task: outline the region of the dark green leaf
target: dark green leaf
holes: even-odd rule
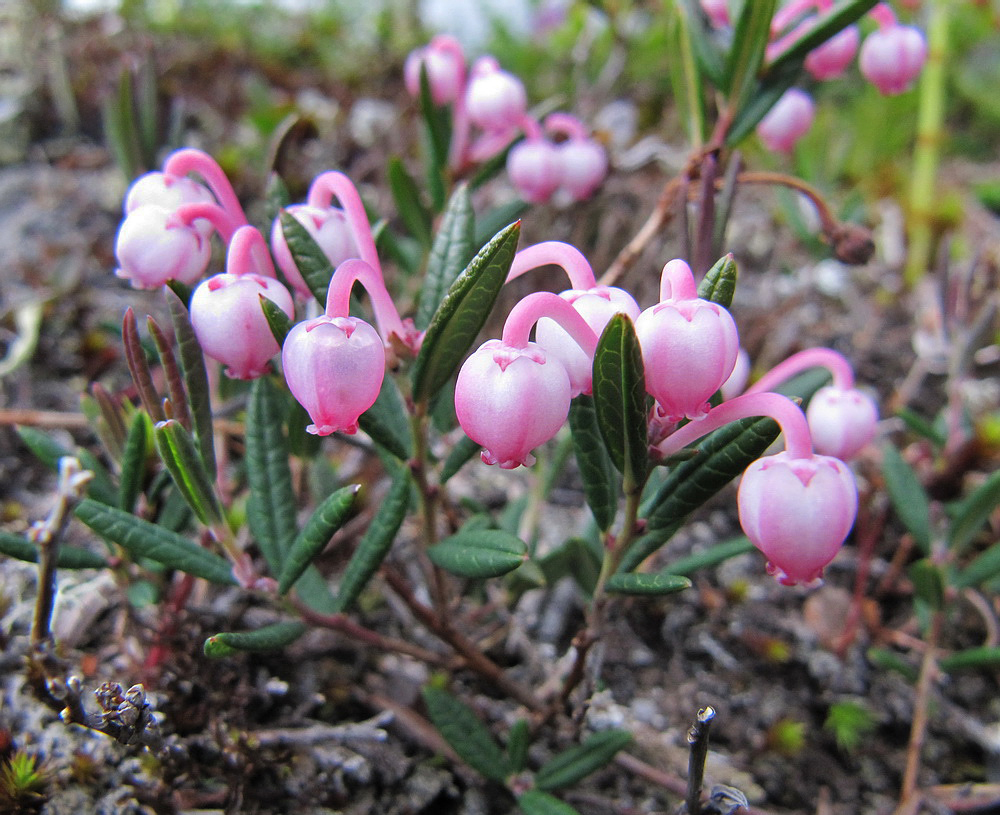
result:
[[[738,276],[738,268],[732,254],[730,253],[718,260],[706,274],[698,287],[698,297],[715,303],[727,309],[731,307]]]
[[[283,235],[296,267],[311,292],[321,306],[325,307],[329,285],[334,269],[323,251],[306,229],[295,217],[286,211],[282,211],[279,217]]]
[[[502,783],[513,771],[507,756],[485,726],[468,706],[444,690],[429,686],[423,688],[423,698],[431,722],[462,760],[485,777]]]
[[[504,229],[476,255],[452,286],[428,328],[413,368],[413,398],[416,403],[425,403],[445,385],[468,351],[492,310],[495,301],[511,267],[520,231],[520,223],[516,222]]]
[[[75,515],[97,533],[126,549],[134,559],[146,558],[161,563],[165,566],[220,584],[235,584],[230,564],[222,557],[161,526],[143,520],[123,511],[90,499],[85,499],[75,508]]]
[[[995,578],[1000,572],[1000,544],[994,544],[977,557],[964,569],[959,572],[952,582],[955,587],[960,589],[983,584]]]
[[[512,571],[522,564],[527,558],[527,545],[516,536],[502,530],[492,529],[484,530],[478,529],[468,532],[462,531],[429,548],[428,555],[435,565],[458,576],[475,579],[497,577]]]
[[[291,546],[284,558],[278,585],[278,593],[282,596],[288,592],[322,549],[329,543],[331,537],[346,521],[350,516],[360,485],[352,485],[340,489],[332,494],[316,509]]]
[[[925,438],[930,441],[936,446],[941,447],[947,442],[946,434],[942,433],[936,426],[909,408],[903,407],[896,411],[897,417],[902,420],[908,429],[914,433]]]
[[[903,659],[899,654],[887,649],[871,648],[865,653],[869,661],[876,667],[883,670],[891,670],[900,674],[910,682],[916,682],[918,675],[917,669]]]
[[[974,668],[988,668],[994,671],[1000,663],[1000,647],[978,647],[959,651],[939,660],[938,665],[945,672]]]
[[[588,595],[592,595],[598,581],[601,565],[601,558],[585,540],[573,537],[569,539],[546,554],[537,561],[549,585],[553,585],[564,576],[572,576],[583,591]]]
[[[416,327],[421,330],[426,329],[454,281],[466,266],[473,255],[475,218],[467,185],[461,184],[456,188],[447,205],[429,255],[427,270],[420,293],[418,308],[414,319]]]
[[[207,638],[204,643],[204,655],[214,658],[223,658],[239,652],[255,652],[280,650],[301,637],[307,630],[307,626],[298,620],[272,624],[253,631],[245,632],[223,632]]]
[[[393,377],[385,375],[378,397],[374,403],[359,419],[359,426],[376,443],[398,458],[405,461],[412,455],[412,441],[406,406]]]
[[[66,544],[59,544],[56,566],[63,569],[106,568],[109,564],[103,556],[82,548]],[[38,563],[38,549],[36,544],[21,536],[0,530],[0,553],[26,562]]]
[[[716,42],[716,37],[706,16],[702,11],[697,0],[679,0],[678,5],[685,18],[685,28],[690,39],[691,47],[698,65],[702,72],[716,88],[724,88],[724,73],[725,57],[723,52]]]
[[[127,365],[143,406],[154,422],[165,420],[165,416],[159,396],[152,382],[152,376],[138,331],[137,319],[130,306],[124,314],[122,328],[122,339]]]
[[[291,198],[288,188],[281,176],[273,171],[268,174],[264,195],[264,212],[263,221],[269,226],[280,216],[281,210],[291,204]],[[264,230],[265,236],[270,234]]]
[[[407,171],[401,159],[394,156],[388,161],[388,178],[391,191],[400,217],[412,236],[427,250],[431,245],[431,228],[433,217],[421,200],[420,190],[412,177]]]
[[[627,490],[630,483],[640,487],[646,480],[648,463],[647,416],[644,370],[640,347],[631,321],[625,314],[616,314],[606,326],[598,343],[593,366],[593,398],[598,426],[613,464],[624,476]]]
[[[767,75],[781,71],[802,61],[809,53],[848,26],[858,21],[874,7],[880,0],[851,0],[839,4],[820,15],[806,33],[799,37],[785,50],[774,57],[765,69]]]
[[[526,767],[531,737],[530,723],[525,719],[519,719],[510,729],[507,742],[507,753],[513,773],[522,772]]]
[[[578,811],[568,804],[543,791],[535,789],[529,789],[518,797],[518,806],[525,815],[581,815]]]
[[[480,445],[466,436],[462,436],[452,447],[447,456],[441,470],[440,483],[443,484],[454,475],[471,459],[482,449]]]
[[[609,577],[605,585],[606,592],[613,594],[640,595],[663,595],[675,593],[690,587],[692,582],[686,577],[666,572],[652,573],[619,572]]]
[[[440,211],[444,204],[445,192],[444,180],[447,174],[451,137],[451,110],[447,107],[438,107],[434,104],[425,68],[422,64],[420,78],[420,107],[427,135],[426,139],[428,148],[427,179],[436,211]]]
[[[180,367],[174,353],[171,341],[151,316],[147,316],[147,328],[150,336],[153,340],[156,348],[167,389],[167,395],[170,405],[170,414],[172,419],[179,422],[190,433],[192,429],[192,421],[189,408],[189,402]]]
[[[923,552],[929,554],[931,546],[931,531],[928,496],[914,471],[893,446],[888,444],[883,447],[883,474],[887,491],[896,513]]]
[[[334,612],[342,612],[351,607],[380,566],[388,553],[407,514],[410,502],[411,480],[404,470],[397,477],[358,545],[342,576],[334,605]]]
[[[782,96],[801,77],[801,66],[789,64],[778,71],[770,73],[766,79],[758,83],[735,117],[726,135],[725,143],[726,147],[735,147],[750,134]]]
[[[963,550],[975,537],[1000,503],[1000,470],[998,470],[958,504],[956,513],[952,520],[949,532],[949,545],[956,552]]]
[[[944,604],[945,584],[945,578],[940,567],[927,558],[923,558],[911,565],[908,571],[910,578],[913,583],[915,596],[924,602],[933,610],[937,611],[942,609]]]
[[[743,3],[741,11],[735,24],[732,42],[725,64],[725,85],[728,103],[732,112],[741,109],[755,83],[764,60],[766,50],[770,37],[770,27],[777,0],[756,0]]]
[[[520,199],[516,199],[505,204],[501,204],[476,218],[473,242],[473,248],[477,249],[483,246],[498,232],[507,225],[516,221],[531,208],[530,204]]]
[[[211,478],[205,470],[203,462],[191,436],[177,420],[168,420],[155,425],[153,433],[157,451],[177,487],[198,519],[207,526],[221,522],[223,518],[222,509]]]
[[[609,730],[590,735],[583,743],[568,749],[556,756],[540,768],[535,777],[535,784],[538,789],[549,791],[571,786],[610,762],[618,752],[631,742],[632,738],[631,734],[623,730]]]
[[[131,513],[142,490],[146,475],[149,454],[151,450],[151,426],[149,418],[144,412],[136,411],[129,429],[122,457],[118,508]]]
[[[733,557],[752,551],[754,547],[748,538],[743,536],[716,544],[700,552],[678,560],[667,567],[663,572],[670,574],[688,576],[699,570],[717,565]]]
[[[68,456],[77,458],[83,467],[93,472],[94,476],[87,486],[87,495],[103,503],[114,505],[118,504],[118,494],[105,467],[88,451],[81,449],[74,451],[66,450],[45,433],[33,427],[18,425],[15,429],[22,441],[41,462],[44,466],[58,473],[60,458]]]
[[[287,336],[293,325],[293,321],[278,304],[262,295],[258,295],[262,310],[272,335],[281,348]]]
[[[618,478],[599,426],[592,396],[581,395],[574,399],[570,408],[568,420],[572,436],[574,450],[583,485],[585,498],[600,529],[604,531],[608,530],[613,522],[617,511],[619,492]]]

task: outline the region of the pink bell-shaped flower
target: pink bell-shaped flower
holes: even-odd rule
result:
[[[860,40],[860,36],[857,27],[853,25],[845,28],[809,53],[806,57],[804,63],[806,69],[815,79],[823,81],[832,79],[841,75],[851,63],[858,51]]]
[[[481,457],[486,464],[496,464],[505,469],[534,464],[533,449],[554,437],[567,418],[571,399],[569,377],[561,363],[533,342],[522,348],[507,345],[501,340],[489,340],[468,358],[461,368],[456,382],[455,405],[457,418],[465,433],[484,448]]]
[[[288,334],[282,349],[282,366],[289,390],[308,412],[314,423],[307,428],[308,433],[327,435],[337,431],[356,433],[359,416],[373,405],[381,388],[385,370],[385,353],[382,340],[373,327],[364,321],[353,317],[332,317],[324,315],[295,325]]]
[[[712,25],[718,28],[729,26],[730,22],[727,0],[701,0],[700,4],[702,9],[708,18]]]
[[[508,132],[518,127],[527,107],[527,98],[524,86],[520,79],[501,69],[495,59],[487,56],[479,58],[473,67],[465,101],[469,118],[473,124],[485,131],[492,132]]]
[[[862,74],[884,95],[897,95],[907,90],[921,72],[927,57],[927,44],[923,33],[915,27],[896,24],[884,26],[870,34],[861,46],[859,64]]]
[[[592,138],[572,138],[557,145],[561,177],[561,186],[573,200],[578,201],[589,198],[600,185],[607,173],[608,165],[607,152],[601,143]]]
[[[508,155],[506,167],[511,181],[521,197],[531,203],[545,203],[559,186],[562,179],[562,171],[559,151],[551,142],[543,138],[528,138],[513,146]]]
[[[824,567],[835,557],[854,523],[858,501],[854,479],[848,467],[838,459],[819,455],[794,459],[787,451],[757,460],[744,473],[738,492],[738,507],[741,526],[752,542],[768,559],[768,570],[784,585],[818,585]]]
[[[653,396],[668,419],[699,418],[708,411],[708,401],[726,380],[734,368],[739,348],[738,332],[729,311],[716,304],[698,297],[690,268],[683,260],[671,260],[664,268],[661,283],[661,302],[643,311],[636,321],[635,328],[643,356],[647,390]]]
[[[158,288],[172,279],[190,285],[203,275],[209,262],[211,250],[210,241],[197,227],[185,223],[167,208],[154,204],[145,204],[131,211],[121,224],[116,240],[115,254],[119,265],[116,275],[131,282],[135,288],[148,289]]]
[[[779,99],[757,126],[757,134],[768,149],[777,152],[791,152],[796,142],[810,129],[814,116],[814,103],[808,94],[798,88],[790,88]]]
[[[318,207],[305,204],[287,206],[285,211],[292,215],[305,228],[320,247],[334,268],[349,258],[359,257],[359,252],[344,211],[336,207]],[[299,294],[308,299],[312,294],[296,265],[286,242],[279,218],[275,218],[271,233],[271,248],[275,261],[287,280]]]
[[[141,176],[131,184],[125,198],[124,209],[126,215],[143,205],[154,204],[173,211],[186,204],[201,203],[215,203],[215,197],[206,186],[186,176],[176,176],[153,170]],[[211,222],[205,219],[199,219],[192,222],[207,239],[214,228]]]
[[[408,91],[415,99],[420,97],[420,75],[422,65],[426,71],[432,99],[435,105],[441,106],[455,102],[462,91],[465,79],[465,59],[460,43],[453,38],[445,35],[440,35],[433,38],[426,47],[416,49],[409,54],[404,64],[404,81]]]
[[[280,350],[270,329],[261,307],[260,296],[265,297],[279,306],[290,319],[295,311],[289,291],[274,278],[252,273],[238,274],[224,273],[208,278],[197,287],[191,297],[190,314],[193,329],[203,352],[208,356],[226,365],[226,375],[236,379],[252,379],[267,373],[269,360]]]
[[[583,393],[590,393],[592,389],[593,357],[587,354],[562,326],[551,318],[541,318],[536,325],[536,341],[550,355],[558,359],[569,374],[573,396]],[[625,313],[633,322],[639,318],[640,309],[629,293],[617,287],[597,287],[587,290],[567,290],[558,295],[572,305],[598,337],[616,313]]]
[[[820,389],[812,398],[806,412],[814,447],[820,453],[846,461],[854,458],[862,448],[870,442],[875,433],[878,420],[878,409],[874,401],[866,394],[854,388],[847,389],[829,386]]]

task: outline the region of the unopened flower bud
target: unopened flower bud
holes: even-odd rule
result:
[[[768,558],[768,570],[784,585],[816,585],[820,580],[823,569],[836,555],[853,525],[857,510],[857,492],[853,476],[847,466],[836,458],[816,455],[806,458],[793,458],[787,451],[755,461],[745,472],[738,491],[739,521],[750,540]]]
[[[909,89],[922,70],[927,58],[927,44],[922,32],[915,27],[895,24],[883,27],[870,34],[861,46],[859,64],[862,74],[884,95],[897,95]]]
[[[730,22],[727,0],[701,0],[700,5],[712,24],[712,25],[720,28],[728,26]]]
[[[116,240],[115,254],[119,264],[117,276],[130,281],[135,288],[155,289],[173,280],[191,285],[204,274],[209,262],[211,249],[209,240],[196,227],[180,222],[170,210],[155,204],[145,204],[130,212],[121,224]]]
[[[507,170],[511,181],[521,197],[531,203],[545,203],[559,186],[562,178],[560,158],[557,148],[546,138],[522,140],[510,150],[507,160]]]
[[[806,57],[804,63],[806,69],[817,79],[823,81],[832,79],[841,75],[851,63],[858,51],[860,40],[860,36],[857,27],[853,25],[845,28],[809,53]]]
[[[456,416],[466,435],[484,447],[481,458],[486,464],[496,464],[505,469],[534,464],[531,450],[553,438],[567,418],[571,399],[569,376],[560,362],[534,343],[518,349],[498,340],[489,340],[468,358],[461,368],[456,382],[455,399]]]
[[[500,68],[494,58],[482,57],[474,64],[466,98],[466,106],[470,119],[475,125],[488,132],[501,132],[510,131],[517,127],[525,113],[527,105],[526,91],[520,79]]]
[[[172,211],[185,204],[200,203],[215,203],[215,197],[206,186],[186,176],[176,176],[153,170],[136,179],[129,188],[124,203],[124,210],[126,215],[143,205],[154,204]],[[209,220],[199,219],[193,223],[206,238],[210,236],[214,228]]]
[[[452,103],[458,98],[463,86],[465,77],[465,61],[460,44],[452,37],[442,35],[433,38],[428,46],[416,49],[409,54],[404,65],[404,80],[408,91],[415,99],[420,97],[420,80],[421,66],[426,70],[432,100],[437,107]]]
[[[316,242],[334,269],[347,259],[359,257],[359,251],[343,210],[335,207],[323,208],[302,204],[288,206],[285,211],[292,215],[307,231]],[[312,296],[311,291],[299,271],[285,239],[280,220],[276,217],[271,232],[271,248],[275,261],[287,280],[299,294],[308,299]]]
[[[806,414],[814,447],[820,453],[846,461],[854,458],[863,447],[869,443],[874,436],[878,420],[878,410],[873,400],[866,394],[854,388],[846,389],[828,386],[820,389],[810,401]]]
[[[783,94],[768,113],[757,126],[757,134],[768,149],[777,152],[791,152],[796,142],[810,129],[814,116],[814,105],[810,96],[802,90],[791,88]]]
[[[572,138],[557,145],[561,176],[561,187],[576,201],[583,200],[591,196],[605,178],[608,167],[607,152],[601,143],[592,138]]]

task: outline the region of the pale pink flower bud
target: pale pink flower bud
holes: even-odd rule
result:
[[[841,75],[851,63],[858,51],[860,40],[860,36],[857,27],[853,25],[842,30],[807,55],[804,62],[805,68],[817,79],[822,81],[832,79]]]
[[[322,208],[303,204],[287,206],[286,211],[302,224],[323,251],[333,268],[350,258],[358,258],[360,254],[343,210],[335,207]],[[280,218],[276,218],[271,230],[271,249],[276,263],[292,287],[305,298],[311,298],[311,291],[297,268],[281,228]]]
[[[294,312],[292,297],[286,288],[273,278],[253,273],[236,274],[222,273],[213,276],[204,281],[195,289],[190,302],[191,323],[200,346],[206,355],[226,365],[226,375],[236,379],[252,379],[267,373],[269,361],[280,349],[270,329],[261,307],[260,300],[262,296],[274,302],[291,318]]]
[[[854,388],[846,389],[829,386],[819,390],[810,401],[806,414],[814,447],[820,453],[846,461],[855,457],[860,450],[871,441],[875,433],[878,420],[878,409],[875,403],[868,395]]]
[[[115,254],[119,265],[116,275],[131,282],[135,288],[153,289],[162,286],[172,279],[191,286],[204,274],[210,259],[211,247],[208,238],[196,227],[185,224],[168,209],[155,204],[145,204],[131,211],[121,224],[116,240]]]
[[[859,64],[862,74],[884,95],[897,95],[907,90],[919,75],[927,59],[927,44],[922,32],[915,27],[896,24],[886,26],[870,34],[861,46]]]
[[[530,342],[524,349],[506,345],[500,340],[489,340],[468,358],[461,368],[456,382],[455,405],[457,418],[465,433],[484,448],[481,457],[486,464],[498,464],[504,470],[535,463],[530,451],[554,437],[567,418],[571,400],[570,381],[565,369],[557,359],[548,356],[540,346]]]
[[[124,203],[124,210],[126,215],[143,205],[154,204],[173,211],[186,204],[199,203],[215,203],[216,199],[210,190],[204,185],[186,176],[176,176],[153,170],[136,179],[129,188]],[[198,219],[193,223],[205,237],[209,237],[214,228],[211,222],[206,219]]]
[[[751,365],[749,354],[741,347],[738,352],[736,361],[732,372],[721,386],[722,398],[727,401],[743,393],[749,380]]]
[[[814,116],[814,103],[808,94],[798,88],[791,88],[783,94],[768,113],[757,126],[757,134],[768,149],[777,152],[791,152],[796,142],[810,129]]]
[[[712,24],[712,25],[720,28],[728,26],[730,23],[727,0],[701,0],[700,5]]]
[[[530,203],[545,203],[560,185],[561,177],[561,167],[558,149],[546,139],[526,139],[513,147],[509,152],[506,165],[511,181],[521,197]]]
[[[359,416],[373,405],[381,388],[385,370],[385,352],[381,338],[372,326],[358,318],[321,316],[295,325],[288,334],[282,349],[282,365],[289,390],[310,415],[314,423],[307,428],[308,433],[327,435],[337,431],[356,433]]]
[[[501,69],[493,57],[481,57],[474,65],[466,96],[466,108],[471,122],[487,132],[504,132],[513,130],[518,126],[526,111],[527,101],[526,91],[520,79]]]
[[[457,40],[443,35],[433,38],[428,46],[416,49],[409,54],[404,64],[404,81],[408,91],[415,99],[420,97],[420,78],[421,66],[425,66],[432,99],[435,105],[440,106],[452,103],[457,99],[463,87],[465,78],[465,61],[461,47]]]
[[[601,143],[592,138],[579,139],[572,138],[557,145],[561,172],[561,186],[575,201],[583,200],[591,196],[605,178],[608,167],[607,152]]]
[[[857,491],[852,473],[844,463],[833,457],[816,455],[806,458],[793,458],[787,451],[757,460],[745,471],[738,492],[739,522],[750,540],[768,558],[768,570],[784,585],[815,585],[820,582],[823,569],[836,555],[853,525],[857,510]]]
[[[541,318],[536,325],[536,340],[546,353],[560,361],[570,377],[572,396],[592,391],[593,357],[587,354],[562,326],[551,318]],[[589,290],[570,290],[560,293],[560,297],[569,302],[584,319],[597,336],[601,334],[613,316],[618,313],[624,313],[634,322],[640,314],[640,309],[629,293],[617,287],[596,287]]]

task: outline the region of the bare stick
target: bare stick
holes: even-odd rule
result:
[[[705,763],[707,758],[710,726],[716,715],[715,711],[710,705],[698,711],[695,722],[688,732],[687,738],[690,750],[686,799],[688,815],[701,815],[701,797],[703,784]]]

